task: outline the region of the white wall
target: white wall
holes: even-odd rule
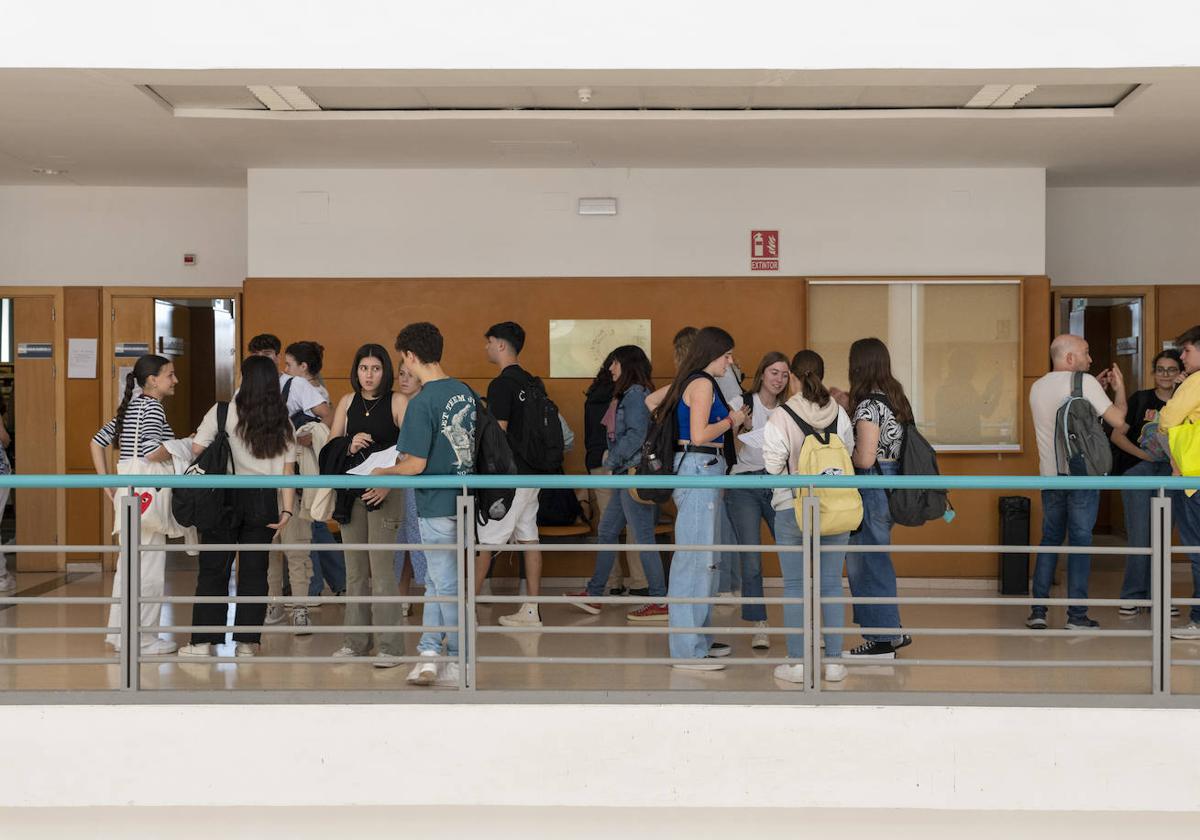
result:
[[[246,274],[246,190],[235,188],[54,187],[0,187],[0,285],[129,285],[240,286]],[[183,266],[183,253],[197,253],[197,264],[190,268]]]
[[[249,277],[474,276],[749,276],[749,238],[751,229],[780,229],[781,275],[1042,274],[1045,263],[1044,171],[1039,169],[841,170],[251,170],[248,177]],[[579,217],[577,199],[586,196],[616,196],[620,213],[615,217]]]
[[[1056,188],[1047,190],[1046,213],[1046,250],[1047,272],[1055,285],[1200,283],[1200,187],[1160,188]]]

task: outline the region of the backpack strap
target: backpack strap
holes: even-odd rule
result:
[[[229,405],[228,401],[219,401],[217,404],[217,419],[218,433],[225,435],[228,439],[227,421]],[[230,449],[226,464],[226,469],[229,474],[236,474],[236,469],[232,455],[232,450]]]
[[[699,371],[690,375],[685,382],[684,388],[694,380],[702,378],[707,380],[712,386],[715,399],[719,400],[728,412],[732,410],[724,396],[716,379],[712,376],[704,371]]]
[[[1083,398],[1083,393],[1082,386],[1084,373],[1077,371],[1073,373],[1071,395],[1072,398]]]
[[[281,392],[281,396],[286,408],[290,393],[291,387],[295,378],[290,376],[286,382],[285,382]]]

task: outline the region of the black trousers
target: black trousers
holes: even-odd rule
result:
[[[236,592],[238,596],[265,596],[268,592],[267,574],[269,551],[226,551],[200,551],[199,568],[196,590],[196,596],[227,596],[235,555],[237,559],[237,579]],[[243,525],[233,534],[201,533],[201,544],[235,543],[242,544],[270,544],[276,532],[265,526]],[[227,625],[228,604],[194,604],[192,624],[199,626]],[[266,604],[249,604],[241,603],[236,605],[235,626],[259,628],[264,624]],[[192,643],[224,643],[225,633],[194,632],[191,638]],[[238,642],[258,643],[261,638],[260,632],[234,632],[233,639]]]

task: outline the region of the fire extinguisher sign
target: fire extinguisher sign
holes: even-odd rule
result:
[[[779,232],[775,230],[752,230],[751,235],[751,242],[750,267],[752,271],[779,271]]]

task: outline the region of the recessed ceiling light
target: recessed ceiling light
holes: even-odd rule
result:
[[[33,174],[45,176],[58,176],[67,174],[68,170],[64,170],[38,167],[31,170]]]

